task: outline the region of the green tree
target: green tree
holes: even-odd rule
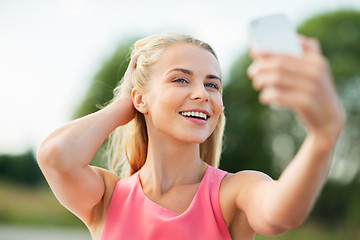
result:
[[[332,172],[331,177],[345,183],[349,183],[356,179],[357,174],[359,181],[359,161],[360,151],[359,147],[360,139],[360,133],[358,128],[360,120],[360,48],[360,11],[342,10],[323,14],[310,19],[299,27],[299,32],[305,35],[315,37],[318,39],[322,46],[323,53],[327,58],[331,67],[335,82],[347,114],[347,123],[335,154],[334,170],[341,165],[345,166],[342,172],[338,169]]]
[[[74,119],[84,116],[97,111],[103,106],[105,106],[113,97],[113,91],[116,86],[123,76],[127,68],[130,59],[131,47],[135,41],[131,39],[132,40],[127,40],[120,44],[111,57],[104,62],[102,67],[95,75],[92,81],[84,99],[76,110],[73,116]]]
[[[270,153],[266,148],[266,140],[264,137],[266,129],[265,122],[268,109],[258,103],[258,93],[252,89],[251,82],[248,77],[246,71],[251,61],[246,54],[236,61],[230,73],[230,78],[224,88],[224,101],[226,120],[224,148],[220,167],[226,171],[235,172],[246,169],[252,169],[266,172],[272,175],[271,168],[271,157]]]
[[[360,12],[351,10],[342,10],[318,15],[304,22],[299,28],[299,32],[305,35],[315,37],[318,39],[322,46],[323,53],[328,59],[336,85],[347,114],[347,122],[334,154],[334,161],[330,173],[330,180],[325,187],[317,203],[313,213],[314,216],[319,217],[326,221],[336,221],[346,218],[349,220],[359,223],[360,219],[360,207],[357,200],[360,199],[360,176],[359,172],[360,164],[359,160],[360,152],[360,133],[359,129],[360,117],[360,19]]]
[[[30,151],[25,153],[17,155],[0,155],[0,181],[2,180],[7,182],[18,183],[29,186],[36,186],[44,183],[44,180],[33,153]]]

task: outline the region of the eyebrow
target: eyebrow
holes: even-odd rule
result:
[[[169,74],[171,72],[176,71],[184,73],[188,75],[192,75],[194,74],[191,70],[180,68],[175,68],[171,70],[167,73]],[[209,79],[218,79],[222,84],[222,80],[221,78],[217,76],[212,74],[210,74],[206,75],[206,78]]]

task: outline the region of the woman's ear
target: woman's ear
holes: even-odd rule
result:
[[[135,108],[140,112],[144,114],[146,114],[148,111],[146,103],[144,100],[144,96],[142,92],[135,88],[133,88],[131,93],[132,97],[132,100]]]

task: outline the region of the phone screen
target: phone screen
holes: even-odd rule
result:
[[[255,19],[250,22],[250,35],[253,48],[273,53],[290,55],[295,56],[302,56],[302,50],[301,45],[299,41],[298,36],[295,30],[286,16],[282,14],[278,14]]]

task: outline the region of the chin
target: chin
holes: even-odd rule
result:
[[[193,143],[200,144],[206,141],[208,137],[209,136],[205,137],[196,136],[190,137],[189,136],[181,140],[185,141],[183,142]]]

